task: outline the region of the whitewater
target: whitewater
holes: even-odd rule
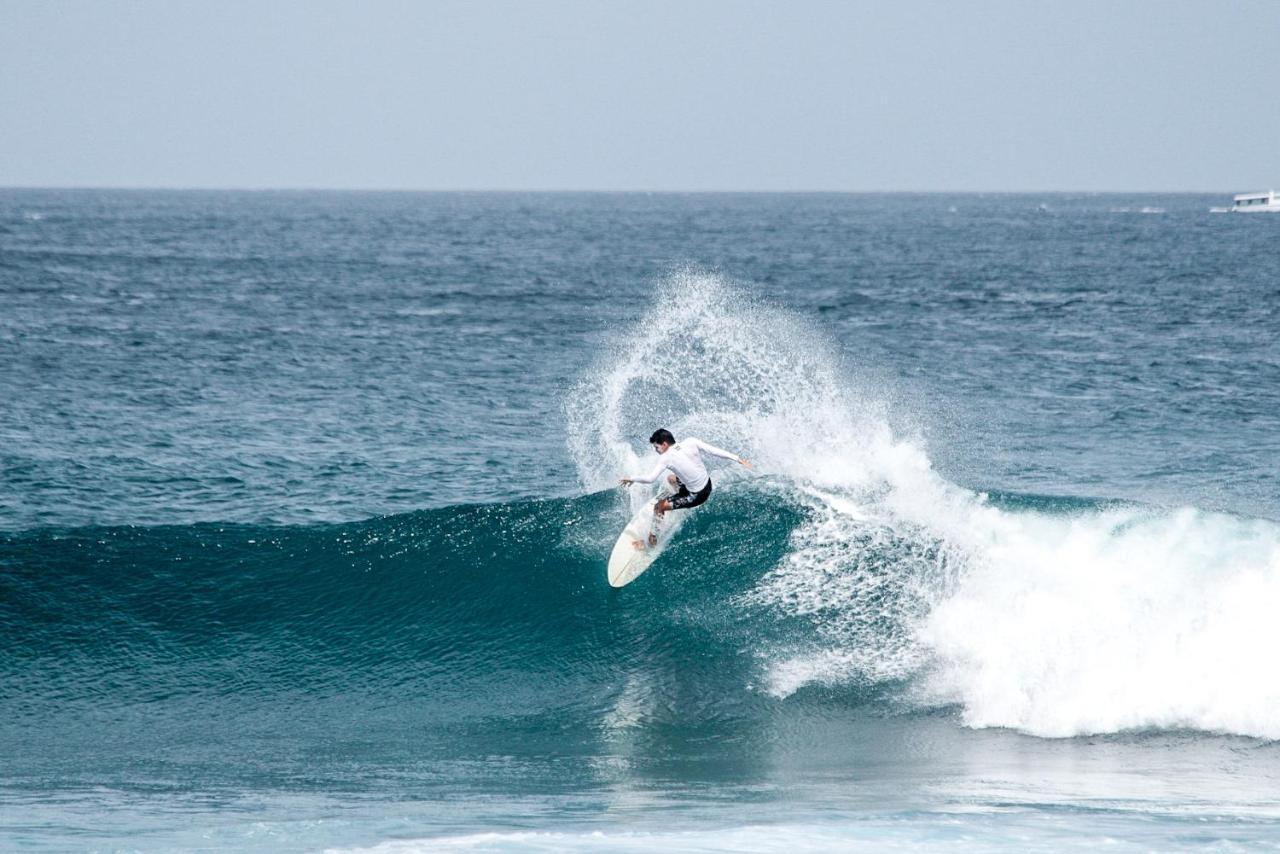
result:
[[[787,552],[737,604],[809,621],[813,633],[795,648],[761,652],[766,690],[784,698],[808,684],[879,683],[910,679],[904,692],[914,704],[958,704],[968,726],[1008,727],[1051,738],[1151,728],[1191,729],[1280,738],[1280,679],[1267,664],[1280,632],[1280,525],[1186,508],[1122,506],[1103,501],[1047,512],[1014,495],[1000,501],[949,482],[934,470],[920,439],[900,438],[890,426],[884,403],[843,369],[832,347],[783,311],[769,308],[718,276],[685,271],[664,284],[634,335],[570,396],[570,440],[585,489],[604,489],[619,471],[637,471],[642,464],[633,449],[649,425],[670,424],[678,435],[708,436],[759,461],[759,481],[727,473],[735,489],[752,493],[757,504],[784,502],[794,505],[804,520],[789,534]]]
[[[1003,197],[960,196],[952,211],[915,197],[55,193],[0,191],[0,279],[11,310],[0,314],[0,647],[0,846],[38,850],[1039,850],[1276,848],[1280,680],[1273,664],[1280,593],[1276,434],[1280,370],[1271,327],[1280,269],[1237,262],[1267,257],[1271,225],[1207,216],[1203,197]],[[652,464],[646,437],[659,425],[743,454],[756,468],[712,464],[715,489],[644,577],[617,591],[604,581],[608,548],[650,491],[617,481]]]

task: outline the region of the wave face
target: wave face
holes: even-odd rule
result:
[[[758,513],[751,498],[729,494],[688,523],[658,569],[620,595],[605,583],[604,543],[615,536],[616,502],[610,494],[560,501],[446,508],[340,526],[307,527],[213,526],[48,530],[4,537],[0,546],[0,702],[8,726],[54,726],[53,721],[112,722],[129,718],[162,727],[193,715],[217,732],[286,727],[299,717],[348,736],[363,729],[410,728],[418,739],[449,738],[496,721],[543,721],[548,734],[609,719],[623,727],[646,720],[693,728],[751,716],[762,699],[748,689],[755,660],[743,651],[780,628],[746,620],[733,598],[782,555],[799,513],[781,505]],[[745,550],[738,519],[753,517]],[[435,735],[416,731],[429,723]]]
[[[590,369],[566,405],[570,444],[585,497],[443,508],[340,525],[45,529],[0,538],[0,706],[11,721],[197,720],[213,734],[293,727],[301,711],[328,735],[390,729],[448,743],[479,728],[527,743],[571,731],[608,739],[643,729],[668,746],[711,738],[749,741],[781,720],[825,702],[912,715],[952,707],[972,727],[1007,727],[1049,737],[1166,728],[1280,738],[1280,678],[1268,658],[1280,639],[1280,525],[1203,511],[1021,496],[989,496],[952,483],[934,469],[923,441],[813,330],[715,276],[690,272],[671,279],[637,336]],[[607,549],[643,494],[612,489],[618,475],[645,464],[632,450],[659,424],[738,451],[756,462],[756,472],[716,467],[714,499],[694,513],[655,567],[619,592],[604,583]]]

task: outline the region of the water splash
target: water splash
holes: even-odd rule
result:
[[[1280,525],[1188,509],[1164,510],[1099,505],[1070,513],[996,506],[983,494],[951,483],[934,470],[920,440],[896,436],[877,397],[852,381],[833,348],[813,327],[716,275],[686,271],[666,281],[634,337],[607,353],[576,389],[568,409],[573,457],[584,487],[599,489],[644,464],[634,450],[659,425],[740,451],[757,461],[759,476],[729,485],[801,508],[804,520],[790,533],[785,555],[733,604],[746,611],[793,628],[758,647],[765,691],[784,699],[809,684],[854,685],[904,681],[917,705],[958,704],[968,725],[1010,727],[1049,737],[1156,727],[1183,727],[1280,738],[1280,673],[1269,662],[1280,636]]]
[[[742,485],[769,501],[784,501],[804,509],[805,521],[791,534],[788,555],[736,604],[772,619],[798,619],[809,627],[785,645],[765,650],[768,690],[782,697],[809,681],[880,680],[910,673],[921,665],[921,649],[913,628],[955,575],[957,553],[914,517],[920,508],[970,498],[936,475],[918,443],[894,436],[879,398],[852,380],[831,343],[797,316],[763,301],[721,276],[687,270],[666,281],[634,338],[607,353],[569,398],[570,450],[585,488],[600,489],[649,464],[633,451],[656,426],[668,426],[678,437],[694,434],[752,458],[758,475]],[[715,472],[716,483],[742,477],[736,470]]]
[[[654,427],[666,426],[679,436],[691,434],[745,453],[773,468],[785,464],[797,442],[809,443],[821,433],[844,434],[844,426],[824,423],[824,414],[838,413],[837,421],[846,422],[857,401],[843,393],[833,350],[828,342],[789,313],[768,305],[718,275],[687,271],[673,276],[658,288],[653,308],[634,326],[635,333],[606,353],[571,394],[566,408],[570,437],[569,448],[583,486],[592,491],[612,485],[623,472],[634,470],[640,461],[633,449],[641,446]]]

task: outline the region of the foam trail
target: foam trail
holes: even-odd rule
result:
[[[805,627],[759,649],[765,691],[784,699],[809,684],[856,685],[906,681],[910,698],[925,705],[958,703],[968,725],[1011,727],[1046,737],[1175,726],[1280,739],[1280,671],[1270,660],[1280,638],[1280,525],[1197,511],[1113,507],[1072,514],[998,508],[982,494],[951,483],[934,471],[921,442],[896,435],[873,396],[850,381],[831,345],[794,316],[749,298],[721,277],[686,271],[667,282],[634,338],[605,356],[576,389],[568,409],[573,456],[583,485],[596,490],[643,466],[634,451],[656,425],[699,436],[752,457],[762,477],[733,484],[731,469],[715,473],[716,484],[759,491],[763,501],[786,501],[803,509],[803,522],[791,532],[784,557],[735,603],[740,609]]]

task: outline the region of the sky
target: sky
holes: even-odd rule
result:
[[[541,0],[534,2],[218,0],[0,0],[0,186],[452,190],[827,191],[1246,191],[1280,186],[1280,0],[892,0],[829,2]]]

